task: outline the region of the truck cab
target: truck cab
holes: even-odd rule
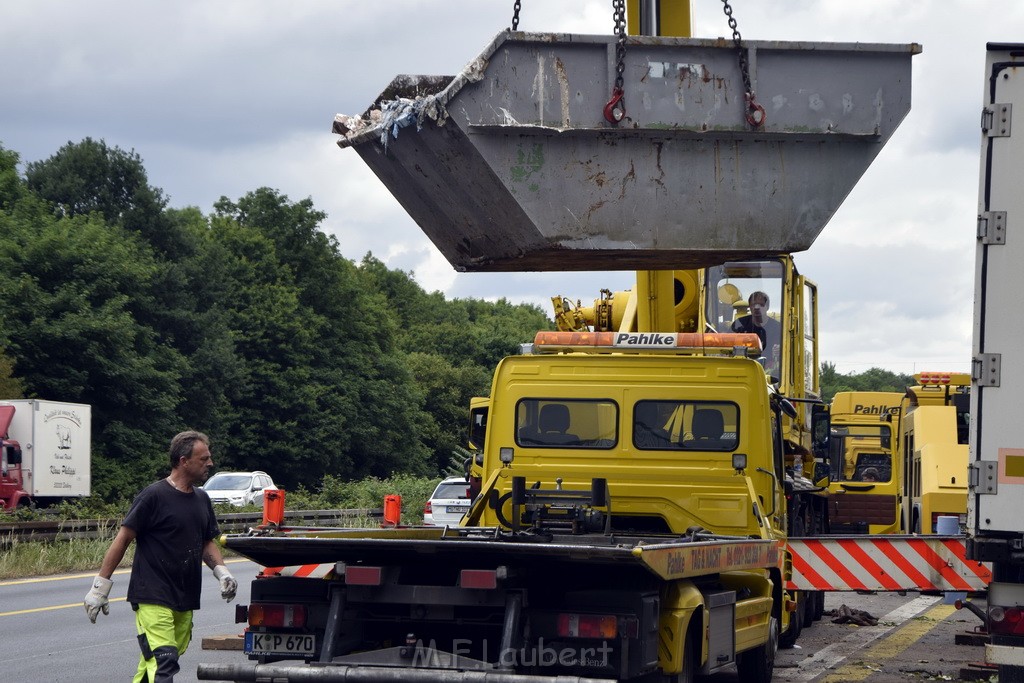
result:
[[[816,409],[814,419],[822,424],[816,429],[822,435],[815,443],[816,456],[829,465],[829,530],[833,533],[856,534],[886,534],[899,533],[901,525],[901,491],[903,466],[899,451],[903,392],[848,391],[836,393],[830,405]]]
[[[628,348],[629,341],[658,337],[675,339],[677,335],[648,335],[641,333],[541,333],[537,337],[533,354],[506,358],[498,365],[493,382],[482,470],[483,494],[465,524],[510,526],[511,477],[522,476],[532,485],[579,489],[596,477],[606,479],[610,501],[610,528],[617,531],[680,534],[693,527],[720,534],[773,538],[785,535],[785,497],[782,491],[783,463],[779,409],[773,406],[763,367],[751,358],[696,355],[697,349]],[[602,336],[610,343],[605,347],[587,345]]]
[[[24,488],[22,470],[22,450],[19,441],[8,438],[9,429],[16,410],[15,405],[0,405],[0,508],[13,509],[21,505],[27,505],[30,499]]]

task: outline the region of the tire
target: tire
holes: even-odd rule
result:
[[[814,593],[814,622],[822,619],[824,615],[825,597],[825,591],[818,591]]]
[[[695,650],[692,633],[688,632],[684,644],[684,649],[682,667],[682,671],[677,674],[664,677],[667,683],[693,683],[696,679],[696,673],[697,667],[694,654]]]
[[[798,605],[798,609],[791,613],[789,628],[778,638],[778,647],[782,649],[790,649],[795,645],[802,631],[804,606],[802,599],[806,599],[806,594],[803,594]]]
[[[810,628],[815,620],[815,609],[817,602],[818,591],[806,591],[803,593],[802,610],[803,628]]]
[[[773,673],[775,658],[779,640],[779,623],[775,617],[771,617],[769,624],[769,634],[767,642],[757,647],[736,655],[736,666],[739,675],[737,679],[746,683],[771,683]]]

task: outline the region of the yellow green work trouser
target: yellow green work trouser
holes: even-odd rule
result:
[[[138,668],[132,683],[172,683],[174,675],[179,671],[178,657],[185,652],[190,642],[192,633],[192,611],[179,612],[162,605],[146,604],[138,604],[135,610],[139,644],[142,652]]]

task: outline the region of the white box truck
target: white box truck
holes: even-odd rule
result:
[[[32,503],[43,505],[65,498],[89,496],[91,492],[91,405],[34,399],[0,400],[0,502],[8,509]]]
[[[1020,353],[1024,332],[1021,296],[1024,285],[1024,194],[1020,185],[1024,174],[1024,44],[987,44],[981,129],[981,164],[975,283],[967,554],[972,559],[992,563],[993,573],[988,595],[987,624],[991,641],[986,647],[986,661],[999,667],[999,682],[1024,681],[1024,426],[1021,419],[1024,402],[1024,354]]]

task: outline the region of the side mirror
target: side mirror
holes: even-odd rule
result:
[[[792,419],[797,419],[798,413],[794,405],[787,399],[781,398],[779,402],[780,407],[783,413],[787,416]]]

